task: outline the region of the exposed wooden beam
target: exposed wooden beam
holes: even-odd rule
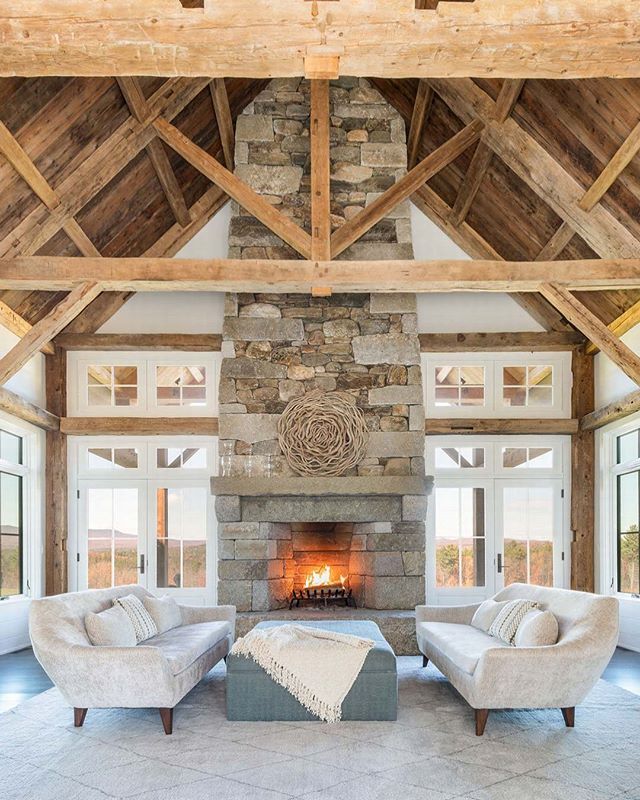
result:
[[[418,84],[418,87],[407,137],[407,154],[408,168],[411,169],[417,164],[419,148],[425,123],[429,115],[434,95],[433,91],[429,85],[425,80],[421,79]]]
[[[62,433],[69,435],[206,435],[218,435],[218,417],[197,417],[185,418],[175,417],[157,418],[135,417],[65,417],[60,420],[60,429]]]
[[[4,384],[45,344],[49,342],[99,294],[101,290],[100,285],[90,282],[82,284],[74,289],[45,317],[33,326],[15,346],[5,355],[0,360],[0,384]]]
[[[32,325],[15,311],[4,301],[0,300],[0,324],[20,338],[24,337],[31,329]],[[46,343],[40,348],[42,352],[52,356],[54,352],[54,347],[50,343]]]
[[[604,323],[572,295],[567,289],[557,285],[543,285],[540,289],[541,293],[579,330],[613,360],[616,365],[636,383],[640,384],[640,358],[606,327]]]
[[[156,119],[154,126],[160,138],[182,156],[188,162],[217,185],[271,230],[306,258],[311,256],[311,237],[301,228],[268,203],[265,199],[223,166],[207,152],[192,142],[174,126],[163,119]]]
[[[640,323],[640,299],[613,321],[607,325],[610,331],[617,336],[620,337]],[[592,343],[588,343],[586,348],[587,354],[593,354],[598,352],[598,347]]]
[[[571,525],[572,535],[571,554],[571,589],[594,592],[595,573],[594,566],[595,524],[595,442],[593,432],[581,429],[572,434],[571,483]],[[572,396],[572,415],[579,419],[593,411],[595,398],[594,369],[593,358],[585,353],[584,349],[578,349],[572,353],[572,371],[573,375]]]
[[[304,75],[305,59],[323,62],[323,48],[339,62],[341,75],[401,77],[450,76],[564,78],[640,76],[640,26],[633,5],[607,0],[585,5],[584,0],[555,1],[551,7],[526,0],[515,0],[498,7],[490,0],[440,5],[437,11],[419,9],[403,0],[342,0],[331,5],[330,14],[318,14],[318,3],[292,3],[288,0],[206,0],[203,9],[184,8],[169,0],[105,0],[89,13],[84,5],[53,0],[4,0],[2,6],[3,49],[0,53],[0,75],[192,75],[255,77],[294,76]]]
[[[183,227],[188,226],[191,220],[182,191],[179,186],[174,172],[162,143],[157,139],[153,139],[146,145],[146,152],[151,162],[159,182],[176,220]],[[153,116],[149,106],[137,79],[133,77],[119,77],[118,83],[130,111],[137,121],[144,124],[148,123]]]
[[[235,138],[233,121],[229,103],[228,95],[224,78],[214,78],[209,85],[215,116],[223,150],[226,167],[232,172],[234,168]]]
[[[640,150],[640,121],[631,132],[598,177],[579,202],[580,208],[589,211],[598,203],[632,160]]]
[[[509,117],[513,111],[522,91],[525,81],[524,77],[520,79],[505,79],[496,100],[495,113],[494,115],[497,122],[502,123]]]
[[[558,228],[546,244],[541,250],[536,258],[539,261],[547,261],[556,259],[569,243],[576,233],[567,222],[562,222]]]
[[[62,334],[79,334],[94,333],[104,324],[133,296],[134,292],[128,291],[104,291],[94,300],[69,324],[63,329]]]
[[[45,581],[47,594],[59,594],[68,590],[68,495],[67,438],[60,430],[50,430],[46,435],[45,506]],[[46,360],[45,384],[47,407],[60,420],[66,413],[66,352],[56,349],[55,355]]]
[[[422,352],[501,352],[535,352],[566,351],[583,345],[585,341],[584,337],[578,332],[546,332],[542,333],[530,332],[510,332],[486,333],[429,333],[419,334],[420,343]]]
[[[476,120],[468,125],[426,157],[361,211],[345,223],[331,236],[331,254],[334,259],[362,236],[400,203],[412,195],[432,177],[454,160],[479,138],[484,124]]]
[[[0,410],[45,430],[50,431],[59,430],[60,422],[59,417],[51,413],[24,399],[18,395],[3,387],[0,387]]]
[[[68,334],[62,333],[56,339],[56,346],[68,350],[81,351],[85,350],[94,351],[183,351],[196,352],[221,351],[222,338],[221,334],[92,334],[88,333],[74,334]]]
[[[329,80],[312,80],[311,85],[310,141],[311,149],[311,259],[329,260],[331,256],[330,187],[330,129]]]
[[[640,388],[628,394],[622,398],[614,401],[584,416],[580,421],[580,429],[586,431],[590,431],[598,429],[640,411]]]
[[[425,435],[434,435],[463,434],[504,435],[508,434],[521,435],[547,434],[552,435],[566,435],[575,433],[578,429],[578,419],[516,419],[512,418],[500,419],[470,419],[454,418],[438,419],[430,418],[425,421]]]
[[[31,256],[12,259],[0,259],[0,289],[59,291],[69,290],[88,280],[100,283],[105,291],[198,291],[202,289],[221,291],[273,291],[309,293],[312,286],[332,286],[334,291],[379,292],[506,291],[531,292],[542,291],[541,285],[553,283],[571,290],[589,291],[640,288],[640,259],[593,259],[545,262],[528,262],[451,260],[329,261],[244,259],[78,258],[47,256]]]

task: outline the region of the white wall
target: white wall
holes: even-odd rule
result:
[[[5,384],[6,388],[18,394],[24,399],[42,407],[46,404],[45,393],[45,355],[39,354],[33,358]],[[18,337],[0,325],[0,355],[4,355],[19,341]]]
[[[596,409],[622,397],[639,387],[627,376],[605,355],[598,353],[595,357],[595,397]],[[640,355],[640,326],[639,324],[621,337],[622,341],[636,353]]]

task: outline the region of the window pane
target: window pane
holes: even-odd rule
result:
[[[547,448],[505,447],[502,450],[502,462],[503,468],[511,469],[516,468],[549,469],[553,467],[553,448]]]
[[[617,437],[617,463],[621,464],[638,459],[640,456],[639,441],[640,443],[640,429],[629,432],[621,436]]]
[[[190,588],[206,586],[206,536],[207,492],[205,488],[197,487],[186,487],[182,488],[161,488],[157,490],[156,498],[157,508],[157,586],[161,588],[182,587]]]
[[[89,386],[111,386],[113,382],[113,368],[109,366],[93,365],[87,366],[87,378]]]
[[[180,405],[180,387],[158,387],[156,392],[157,404],[160,405],[169,405],[176,406]]]
[[[0,473],[0,596],[5,596],[21,594],[22,590],[22,570],[21,547],[23,531],[22,524],[22,478],[6,473]]]
[[[22,501],[21,495],[22,479],[21,477],[5,473],[0,473],[0,529],[3,534],[19,535],[21,531]]]
[[[90,538],[88,544],[88,588],[108,588],[112,587],[112,538]]]
[[[88,406],[108,406],[112,405],[112,394],[111,387],[107,386],[89,386],[88,391]]]
[[[88,557],[88,588],[102,588],[137,582],[138,536],[138,490],[134,488],[100,488],[92,487],[87,490],[86,504],[88,523],[89,550]]]
[[[484,406],[484,388],[480,386],[470,387],[472,386],[462,386],[460,390],[460,406]]]
[[[136,469],[138,466],[138,451],[134,448],[89,448],[88,451],[87,461],[89,469]]]
[[[172,469],[203,469],[207,467],[206,452],[206,448],[186,448],[182,449],[174,448],[157,448],[157,467],[163,469],[167,468]]]
[[[435,496],[436,570],[436,584],[440,587],[471,586],[483,586],[485,582],[484,545],[483,537],[485,532],[484,489],[473,487],[436,487]]]
[[[135,469],[138,467],[138,451],[134,448],[115,448],[114,451],[113,463],[116,468]]]
[[[485,453],[484,448],[472,448],[446,447],[444,448],[436,448],[435,453],[435,466],[439,469],[464,469],[483,468],[485,465]]]
[[[618,507],[619,533],[630,532],[637,532],[639,529],[639,472],[633,472],[618,476]]]
[[[130,407],[137,406],[138,400],[137,386],[115,386],[114,391],[114,402],[115,406],[126,406]]]
[[[138,372],[137,367],[133,366],[113,366],[114,382],[115,385],[124,386],[136,386],[138,383]]]
[[[526,405],[527,389],[523,387],[506,386],[503,390],[503,401],[505,405],[515,407],[521,407]]]
[[[522,366],[509,366],[503,368],[503,386],[509,386],[513,385],[518,386],[526,386],[526,368]]]
[[[8,462],[15,464],[22,464],[22,437],[4,431],[0,431],[0,458]]]
[[[527,405],[533,407],[548,407],[552,405],[553,401],[553,393],[551,387],[535,386],[528,389],[528,400]]]
[[[21,559],[20,536],[0,534],[0,596],[4,597],[21,594],[22,590],[21,585]]]
[[[206,401],[206,387],[190,386],[186,386],[182,389],[183,405],[203,405]]]
[[[459,386],[460,383],[459,378],[459,370],[457,367],[445,366],[435,367],[435,376],[436,380],[435,383],[436,387],[441,386]]]
[[[459,387],[437,387],[435,391],[435,404],[438,406],[459,406]]]
[[[619,561],[620,565],[619,584],[619,592],[639,594],[640,588],[639,576],[640,556],[639,549],[640,535],[635,534],[624,534],[620,536],[619,545]]]
[[[553,586],[553,487],[531,486],[529,487],[508,487],[503,489],[504,569],[505,585],[515,582],[532,583],[545,586]]]

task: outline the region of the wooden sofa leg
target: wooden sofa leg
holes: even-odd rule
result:
[[[87,708],[80,708],[74,707],[74,727],[82,727],[86,717],[87,712]]]
[[[173,708],[159,708],[160,715],[166,736],[172,734],[173,720]]]
[[[424,669],[425,668],[428,666],[429,660],[426,656],[423,655],[423,661],[422,665]]]
[[[475,730],[476,736],[482,736],[484,732],[489,713],[489,709],[475,709]]]
[[[561,709],[562,713],[565,723],[566,727],[571,728],[575,727],[575,707],[567,707]]]

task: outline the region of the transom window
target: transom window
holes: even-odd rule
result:
[[[206,406],[207,392],[207,368],[203,366],[183,366],[163,365],[156,367],[156,401],[159,406]]]
[[[485,367],[463,366],[436,366],[434,370],[435,382],[435,399],[436,405],[444,407],[451,406],[484,406],[485,394]]]
[[[510,406],[550,407],[553,402],[553,367],[549,365],[538,365],[534,366],[513,366],[503,367],[502,390],[504,404]]]
[[[91,364],[87,366],[87,399],[88,405],[93,407],[136,406],[138,402],[138,369],[134,366],[120,366]]]
[[[549,447],[502,447],[502,466],[506,469],[552,469],[554,465],[553,456],[553,448]]]
[[[107,469],[111,470],[126,469],[137,469],[139,464],[139,454],[138,449],[125,447],[126,448],[110,447],[105,448],[99,447],[87,448],[88,469],[95,470]]]
[[[436,469],[480,469],[485,467],[485,447],[459,447],[451,446],[449,447],[437,447],[435,450],[435,465]]]

